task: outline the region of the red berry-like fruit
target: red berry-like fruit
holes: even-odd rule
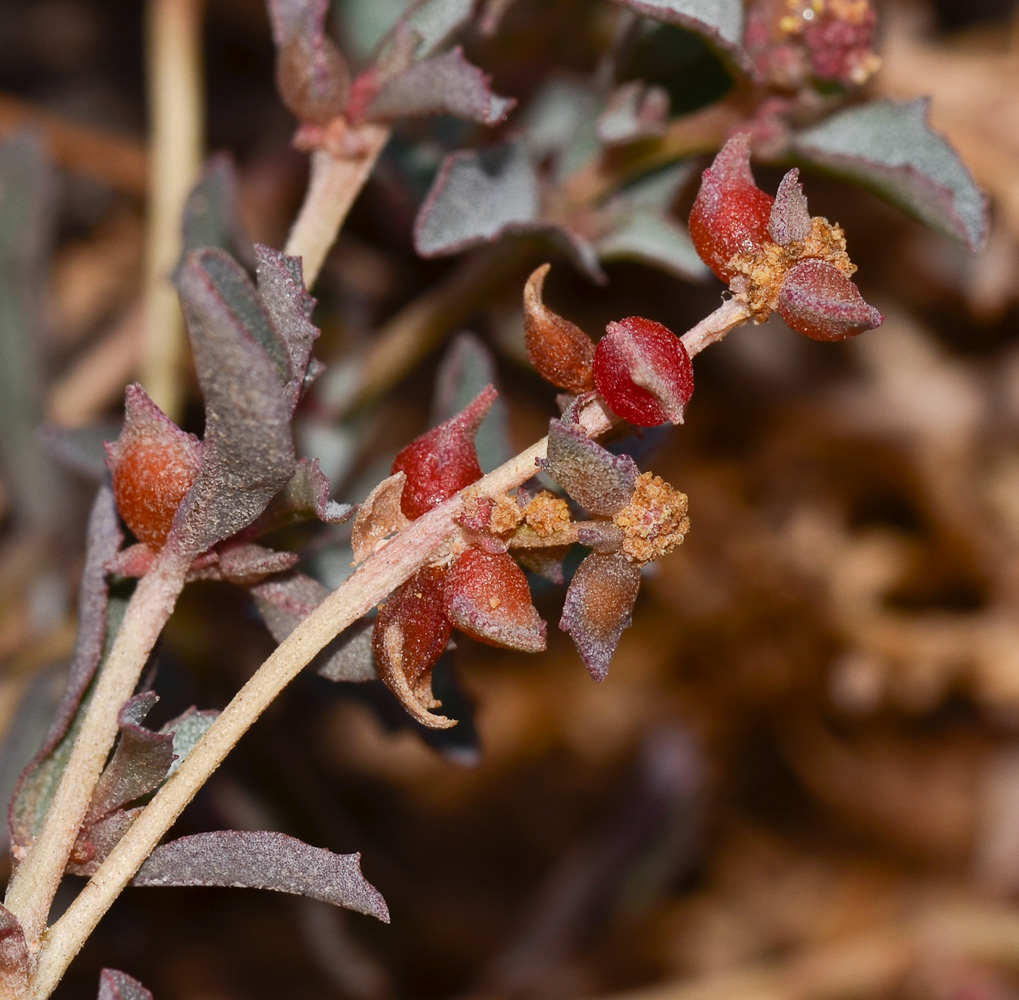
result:
[[[508,553],[491,554],[472,546],[465,550],[450,567],[446,580],[446,606],[448,615],[455,627],[481,642],[530,652],[543,651],[546,647],[546,625],[534,608],[525,574]]]
[[[156,551],[162,547],[170,530],[175,513],[197,478],[201,464],[201,443],[193,436],[181,430],[160,410],[139,385],[133,384],[126,389],[125,421],[123,431],[115,443],[107,446],[107,462],[112,474],[114,497],[121,517],[137,538]]]
[[[884,316],[866,302],[853,282],[833,265],[820,259],[808,258],[794,265],[784,280],[779,294],[778,311],[791,328],[815,340],[824,341],[842,340],[878,326],[883,322]]]
[[[401,508],[404,515],[413,520],[422,515],[481,477],[482,472],[474,443],[474,435],[498,394],[489,384],[463,411],[417,438],[398,453],[392,465],[392,473],[403,471],[407,477],[401,500]]]
[[[693,394],[694,382],[692,361],[682,341],[663,325],[641,317],[630,317],[608,324],[606,334],[597,345],[594,361],[594,377],[599,392],[613,411],[634,425],[647,427],[659,425],[667,421],[682,423],[684,407]]]
[[[768,224],[774,199],[756,186],[750,168],[750,137],[742,133],[732,136],[717,155],[712,165],[703,172],[701,185],[689,218],[690,235],[698,254],[720,279],[728,283],[735,274],[726,265],[736,254],[753,254],[769,239]]]

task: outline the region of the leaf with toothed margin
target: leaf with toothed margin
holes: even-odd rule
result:
[[[236,169],[230,156],[220,152],[209,159],[201,176],[188,195],[182,216],[181,255],[174,272],[175,279],[188,253],[202,247],[220,247],[232,255],[247,268],[253,269],[255,265],[251,242],[241,224],[237,207],[238,198]]]
[[[348,68],[336,45],[325,33],[325,20],[329,7],[329,0],[267,0],[274,42],[277,48],[276,83],[283,103],[300,121],[325,124],[344,110],[350,95],[350,81]]]
[[[365,879],[360,869],[360,854],[339,855],[277,832],[216,831],[188,836],[157,846],[131,882],[138,886],[227,886],[264,889],[300,895],[350,909],[389,922],[389,913],[382,895]]]
[[[610,660],[618,645],[623,629],[630,627],[632,610],[639,589],[640,570],[620,553],[607,554],[592,552],[583,561],[575,574],[568,590],[559,629],[569,633],[593,678],[601,682],[607,674]]]
[[[949,142],[928,124],[929,100],[922,98],[907,102],[880,100],[845,110],[792,137],[787,154],[870,189],[937,231],[962,239],[974,253],[983,248],[987,233],[987,199]]]
[[[271,358],[251,327],[250,316],[264,315],[253,288],[240,267],[221,250],[205,249],[189,254],[177,280],[206,408],[203,466],[195,484],[177,512],[170,538],[187,552],[196,554],[251,524],[292,476],[295,462],[290,426],[290,401],[281,381],[279,363],[289,368],[289,360],[281,343],[278,356]]]
[[[468,331],[462,331],[453,338],[437,372],[432,411],[432,423],[436,424],[451,418],[466,407],[488,384],[496,385],[496,367],[494,358],[484,342]],[[509,437],[507,407],[501,398],[496,398],[475,436],[475,446],[482,470],[491,470],[509,459],[513,454]]]
[[[9,806],[9,824],[13,843],[23,846],[29,844],[37,835],[71,751],[89,686],[114,634],[118,628],[124,605],[122,601],[110,601],[106,565],[116,554],[123,540],[111,491],[103,486],[97,494],[89,519],[85,563],[81,578],[78,602],[78,630],[65,689],[41,749],[19,778]]]
[[[298,624],[329,596],[330,590],[318,581],[301,573],[293,572],[256,585],[250,588],[258,610],[273,637],[279,642],[284,641]],[[362,620],[348,627],[319,653],[312,662],[312,669],[333,682],[361,682],[378,679],[371,647],[371,622]]]
[[[31,966],[29,952],[23,929],[14,914],[0,904],[0,978],[17,993],[11,995],[19,995],[26,990]]]
[[[582,430],[561,420],[551,420],[549,427],[547,458],[540,463],[545,472],[575,500],[593,515],[606,517],[614,514],[630,503],[640,470],[628,455],[614,455],[584,434]]]
[[[515,99],[500,97],[491,92],[489,77],[464,57],[459,46],[441,55],[413,64],[384,83],[367,108],[364,116],[376,122],[441,114],[487,125],[493,125],[502,122],[516,103]]]
[[[288,357],[288,375],[283,381],[293,409],[306,386],[312,347],[321,332],[310,320],[316,301],[304,287],[301,260],[261,244],[256,244],[254,249],[257,262],[256,277],[258,296],[267,313],[271,324]]]
[[[743,47],[744,21],[744,0],[616,0],[616,2],[652,19],[675,25],[698,34],[718,49],[742,70],[747,71],[751,68],[750,60]]]
[[[459,252],[479,244],[492,241],[505,233],[532,232],[542,227],[539,181],[536,168],[523,142],[512,141],[498,144],[479,151],[456,151],[444,159],[432,187],[419,212],[414,226],[414,241],[417,252],[426,258]]]
[[[153,1000],[153,994],[134,978],[118,970],[106,968],[100,972],[100,985],[97,1000]]]
[[[453,563],[446,576],[446,609],[453,624],[471,637],[486,643],[527,652],[538,652],[546,649],[546,626],[533,605],[525,574],[508,553],[487,553],[478,548],[467,548]]]

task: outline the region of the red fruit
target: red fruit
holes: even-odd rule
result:
[[[596,345],[581,329],[544,305],[542,298],[543,282],[551,266],[546,263],[532,273],[524,289],[524,317],[526,349],[530,362],[544,379],[556,386],[578,395],[594,388],[592,365]]]
[[[166,541],[175,513],[197,478],[201,464],[201,445],[197,438],[181,430],[156,406],[139,385],[133,384],[126,389],[125,424],[119,439],[107,448],[107,462],[112,474],[115,501],[121,517],[137,538],[155,550],[160,549]]]
[[[392,465],[391,473],[403,471],[407,477],[401,500],[401,508],[405,516],[411,519],[419,517],[481,477],[482,472],[474,444],[474,435],[498,394],[489,384],[463,411],[414,440],[398,453]]]
[[[473,547],[465,550],[450,567],[446,581],[446,610],[455,626],[472,637],[486,643],[531,652],[543,651],[546,645],[546,625],[534,608],[525,574],[508,553],[490,554]]]
[[[684,407],[691,397],[694,389],[693,366],[688,353],[681,340],[662,324],[640,317],[629,317],[618,322],[608,323],[606,335],[597,344],[594,362],[594,376],[599,393],[617,414],[637,426],[656,426],[670,420],[676,423],[682,423]]]
[[[750,167],[750,136],[742,133],[732,137],[717,155],[712,165],[703,172],[701,186],[692,208],[689,220],[689,231],[698,254],[720,279],[728,283],[736,273],[726,266],[736,254],[753,254],[769,239],[768,224],[774,198],[755,186]]]
[[[844,339],[880,325],[885,318],[878,310],[867,304],[853,282],[833,265],[820,259],[809,258],[799,262],[790,269],[779,292],[778,311],[790,327],[813,339],[821,341],[835,341]]]

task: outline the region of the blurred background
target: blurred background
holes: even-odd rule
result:
[[[179,822],[177,833],[228,827],[280,829],[340,852],[361,851],[363,870],[390,903],[390,927],[310,901],[240,890],[129,889],[105,919],[55,996],[93,997],[100,967],[124,968],[164,1000],[625,997],[631,1000],[816,1000],[845,997],[1004,1000],[1019,995],[1019,21],[1009,0],[886,1],[878,6],[881,67],[867,92],[895,97],[932,96],[931,120],[954,144],[991,200],[988,247],[976,257],[861,190],[806,172],[811,209],[844,225],[864,296],[888,316],[883,328],[839,345],[808,342],[777,321],[739,330],[697,360],[698,386],[683,428],[640,441],[641,461],[690,496],[691,533],[681,549],[653,567],[605,683],[592,683],[568,639],[555,628],[563,591],[535,583],[537,605],[552,624],[548,654],[530,658],[462,641],[436,683],[464,721],[445,742],[426,741],[384,689],[302,676],[248,736]],[[34,436],[39,422],[91,435],[117,418],[124,385],[138,373],[148,177],[145,5],[99,0],[0,2],[0,136],[39,135],[44,153],[23,178],[25,216],[1,225],[0,366],[0,789],[5,799],[45,726],[74,635],[74,596],[93,481],[53,463]],[[608,284],[594,287],[548,246],[517,243],[481,293],[459,304],[454,292],[471,258],[421,261],[410,242],[415,211],[443,152],[488,138],[434,121],[401,128],[358,202],[316,286],[327,375],[307,406],[303,448],[322,457],[340,501],[361,499],[399,447],[426,427],[442,341],[465,326],[493,349],[517,449],[542,435],[555,399],[523,359],[520,290],[530,268],[552,259],[546,301],[597,337],[607,321],[639,312],[682,332],[718,305],[718,282],[689,283],[635,263],[607,264]],[[269,22],[258,0],[207,0],[202,27],[207,148],[231,154],[239,172],[239,215],[250,237],[281,247],[304,192],[307,158],[289,145],[295,123],[275,95]],[[159,718],[223,704],[273,647],[241,591],[210,582],[189,587],[159,649]],[[469,56],[522,103],[551,75],[596,73],[614,7],[582,0],[519,0],[499,6],[499,30],[468,39]],[[445,287],[450,316],[429,326],[426,359],[393,363],[373,399],[351,402],[352,359],[433,288]],[[335,26],[351,47],[367,49],[400,3],[338,2]],[[293,536],[322,578],[342,573],[340,536]],[[722,72],[707,50],[696,49],[705,81]],[[186,418],[200,431],[201,404],[192,388]],[[772,191],[782,172],[760,167],[757,180]],[[684,218],[695,190],[688,185],[673,207]]]

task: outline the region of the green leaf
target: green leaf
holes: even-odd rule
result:
[[[699,279],[708,275],[708,270],[697,253],[686,229],[672,218],[657,212],[640,209],[623,214],[614,229],[601,238],[595,245],[602,262],[620,259],[636,260],[686,279]]]
[[[949,142],[931,127],[928,120],[929,99],[923,98],[904,103],[882,100],[846,110],[794,136],[788,149],[789,154],[868,188],[936,230],[963,240],[974,253],[983,248],[987,233],[987,199]]]

